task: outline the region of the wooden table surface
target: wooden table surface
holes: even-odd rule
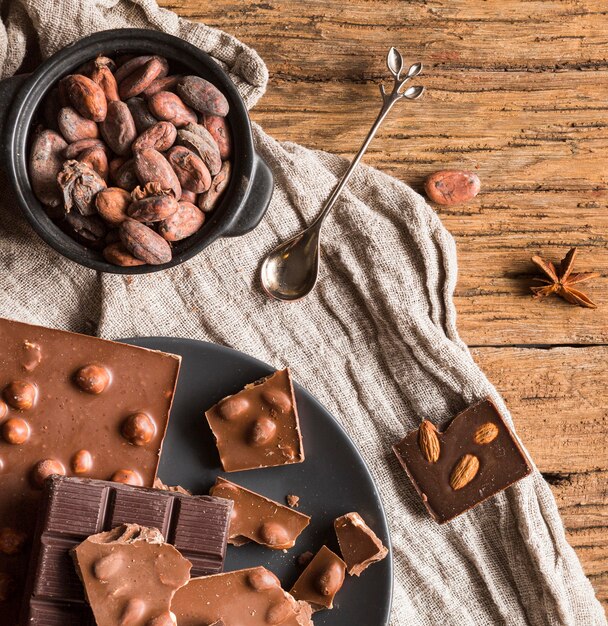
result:
[[[420,190],[425,176],[441,168],[464,168],[476,171],[482,180],[482,192],[471,204],[437,211],[457,242],[460,274],[456,297],[461,335],[512,411],[519,433],[555,494],[569,536],[603,605],[608,608],[608,322],[608,62],[608,7],[605,0],[376,0],[162,0],[162,6],[230,32],[257,50],[267,63],[271,76],[267,94],[251,114],[274,137],[349,156],[357,150],[379,106],[378,83],[388,74],[383,60],[390,45],[400,48],[407,60],[423,60],[426,70],[419,80],[428,90],[422,101],[405,105],[390,115],[364,160]],[[600,308],[588,311],[555,299],[539,302],[530,299],[531,254],[540,253],[557,260],[574,244],[580,248],[577,269],[603,273],[587,290]]]

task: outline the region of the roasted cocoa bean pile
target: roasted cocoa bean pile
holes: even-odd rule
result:
[[[108,262],[122,266],[168,263],[172,257],[172,244],[191,236],[201,228],[207,214],[215,209],[230,180],[232,145],[230,131],[225,118],[229,110],[228,99],[212,84],[199,76],[171,74],[168,60],[159,56],[122,56],[115,59],[101,56],[79,67],[75,74],[65,76],[49,94],[43,107],[42,122],[35,132],[29,159],[29,172],[34,193],[60,228],[86,246],[100,251]]]

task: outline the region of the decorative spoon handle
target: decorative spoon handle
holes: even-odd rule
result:
[[[392,91],[387,94],[384,85],[379,85],[383,101],[382,106],[375,121],[358,152],[327,200],[321,212],[313,222],[309,228],[316,227],[320,228],[325,218],[333,207],[342,191],[347,184],[354,170],[362,158],[380,126],[395,103],[404,98],[411,100],[419,98],[424,93],[424,86],[411,86],[404,89],[407,82],[412,78],[420,74],[423,68],[422,63],[415,63],[409,69],[405,77],[401,77],[403,66],[403,59],[397,48],[391,47],[387,56],[387,66],[394,79]]]

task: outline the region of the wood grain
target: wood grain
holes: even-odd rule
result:
[[[421,191],[425,176],[445,167],[474,169],[482,179],[482,193],[470,204],[437,211],[457,241],[460,275],[456,296],[460,331],[476,358],[508,402],[523,439],[553,489],[571,541],[607,610],[608,606],[608,414],[606,404],[608,341],[608,73],[608,7],[605,0],[503,0],[499,3],[476,0],[348,0],[185,0],[161,3],[183,15],[226,30],[258,50],[270,68],[269,91],[251,114],[274,137],[349,156],[356,152],[379,106],[378,85],[387,75],[383,59],[390,45],[395,45],[411,60],[423,60],[426,70],[418,80],[428,88],[422,101],[405,104],[390,115],[364,161],[396,176]],[[603,273],[586,291],[601,306],[595,311],[579,309],[560,300],[532,301],[528,290],[534,269],[528,258],[538,252],[558,261],[572,244],[581,248],[577,269]]]

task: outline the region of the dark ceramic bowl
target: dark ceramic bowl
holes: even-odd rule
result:
[[[32,74],[13,77],[0,83],[0,105],[2,148],[5,169],[15,191],[18,202],[25,216],[42,239],[67,258],[95,270],[125,274],[138,274],[152,272],[176,266],[191,258],[220,237],[235,237],[248,233],[257,226],[266,211],[272,195],[273,177],[267,165],[255,152],[249,116],[243,101],[234,84],[226,73],[209,55],[181,39],[157,31],[134,29],[118,29],[100,32],[66,47],[48,59]],[[208,217],[203,227],[196,234],[174,245],[172,261],[159,266],[118,267],[105,261],[100,252],[87,248],[62,231],[48,216],[33,192],[28,175],[29,139],[37,118],[37,112],[46,95],[61,78],[71,73],[86,61],[95,58],[98,54],[112,55],[122,53],[157,54],[168,58],[173,72],[196,74],[217,85],[229,101],[230,111],[227,118],[233,137],[232,177],[219,205]]]

